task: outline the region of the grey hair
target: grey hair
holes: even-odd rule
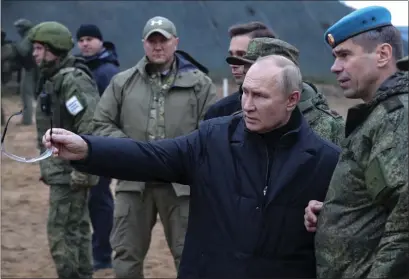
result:
[[[259,58],[255,63],[266,61],[273,63],[276,67],[281,68],[281,77],[275,77],[280,84],[281,88],[284,93],[288,95],[295,91],[301,92],[303,87],[302,75],[298,66],[293,62],[289,59],[281,55],[270,55]]]
[[[361,46],[365,51],[369,53],[373,52],[378,45],[385,43],[390,44],[392,48],[392,54],[396,61],[403,57],[403,44],[402,37],[400,31],[396,27],[392,26],[386,26],[377,29],[362,33],[352,38],[352,42],[356,44]]]

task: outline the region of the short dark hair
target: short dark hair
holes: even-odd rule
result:
[[[250,23],[241,24],[237,24],[230,27],[228,31],[230,38],[232,38],[236,36],[244,35],[248,35],[251,39],[265,37],[273,38],[277,38],[276,34],[264,24],[261,22],[248,22]]]
[[[393,57],[397,60],[401,59],[403,56],[403,42],[401,34],[399,30],[395,26],[390,25],[362,33],[352,38],[353,43],[361,46],[367,52],[373,52],[378,45],[385,43],[390,44],[392,48]]]

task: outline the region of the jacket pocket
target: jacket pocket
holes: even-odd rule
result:
[[[287,206],[282,208],[282,213],[283,215],[282,222],[276,225],[280,228],[276,244],[276,254],[279,258],[291,260],[302,260],[314,254],[314,234],[307,231],[304,226],[304,213],[305,207],[299,206]]]

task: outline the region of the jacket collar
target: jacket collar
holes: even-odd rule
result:
[[[302,136],[303,137],[311,132],[311,130],[308,125],[299,108],[297,107],[293,112],[291,116],[290,121],[288,121],[292,123],[291,128],[282,135],[280,137],[277,142],[279,146],[284,147],[290,147],[297,143],[298,141],[302,140]],[[234,120],[238,121],[237,126],[234,133],[232,134],[231,141],[241,142],[246,139],[252,140],[253,139],[260,139],[265,138],[270,136],[266,134],[260,134],[255,132],[249,131],[246,127],[242,112],[235,115]]]
[[[173,87],[182,87],[187,88],[192,87],[198,83],[201,76],[199,69],[187,60],[180,55],[179,54],[175,54],[177,69],[177,76]],[[142,76],[144,78],[148,78],[148,73],[147,75],[146,67],[149,62],[146,56],[145,56],[137,63],[136,68]]]

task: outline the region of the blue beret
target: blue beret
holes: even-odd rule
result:
[[[391,20],[391,15],[388,9],[378,6],[372,6],[356,10],[342,18],[328,29],[325,33],[324,38],[326,42],[333,48],[344,41],[361,33],[375,29],[385,26],[392,25]]]

